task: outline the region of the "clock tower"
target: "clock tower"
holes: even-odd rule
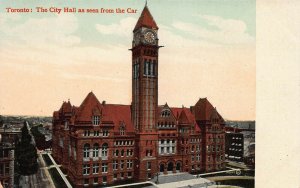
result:
[[[158,27],[149,10],[146,4],[141,14],[133,31],[132,52],[132,120],[135,128],[136,136],[136,154],[138,155],[135,162],[136,171],[135,176],[138,180],[143,181],[153,177],[156,173],[158,169],[157,161],[158,141],[158,135],[156,125],[156,111],[158,103],[158,50],[159,50],[157,33]]]

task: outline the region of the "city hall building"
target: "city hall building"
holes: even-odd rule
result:
[[[145,181],[153,178],[157,178],[158,174],[169,174],[181,172],[195,173],[217,171],[225,168],[225,133],[224,129],[225,123],[223,118],[206,98],[200,98],[191,108],[181,107],[170,107],[167,103],[163,105],[158,105],[158,62],[159,52],[158,27],[146,5],[139,18],[133,31],[132,54],[132,105],[108,104],[104,101],[100,102],[91,91],[79,106],[74,106],[69,102],[64,102],[59,110],[53,113],[53,157],[62,167],[75,187],[87,187],[116,184],[133,181]]]

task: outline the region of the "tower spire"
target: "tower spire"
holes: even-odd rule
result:
[[[142,27],[145,27],[151,29],[158,29],[158,27],[148,8],[147,5],[147,0],[146,1],[145,6],[137,22],[133,31],[134,31]]]

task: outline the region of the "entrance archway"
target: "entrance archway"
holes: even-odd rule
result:
[[[173,162],[169,162],[167,167],[167,171],[171,171],[172,173],[173,169],[173,166],[174,168]]]
[[[160,172],[162,172],[163,174],[164,170],[164,164],[160,164]]]
[[[179,172],[181,171],[181,163],[179,162],[177,162],[176,167],[176,171]]]

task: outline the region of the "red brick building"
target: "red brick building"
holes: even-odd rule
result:
[[[77,187],[106,185],[129,181],[143,181],[153,178],[159,173],[163,174],[181,172],[195,173],[222,170],[225,166],[225,134],[224,129],[225,123],[222,117],[206,98],[200,98],[196,104],[189,108],[174,108],[167,105],[158,105],[158,54],[160,47],[158,43],[158,27],[146,5],[133,31],[132,54],[132,105],[107,104],[99,101],[93,93],[89,93],[80,106],[72,106],[70,101],[63,103],[60,109],[53,114],[53,157],[60,163],[72,182]]]

